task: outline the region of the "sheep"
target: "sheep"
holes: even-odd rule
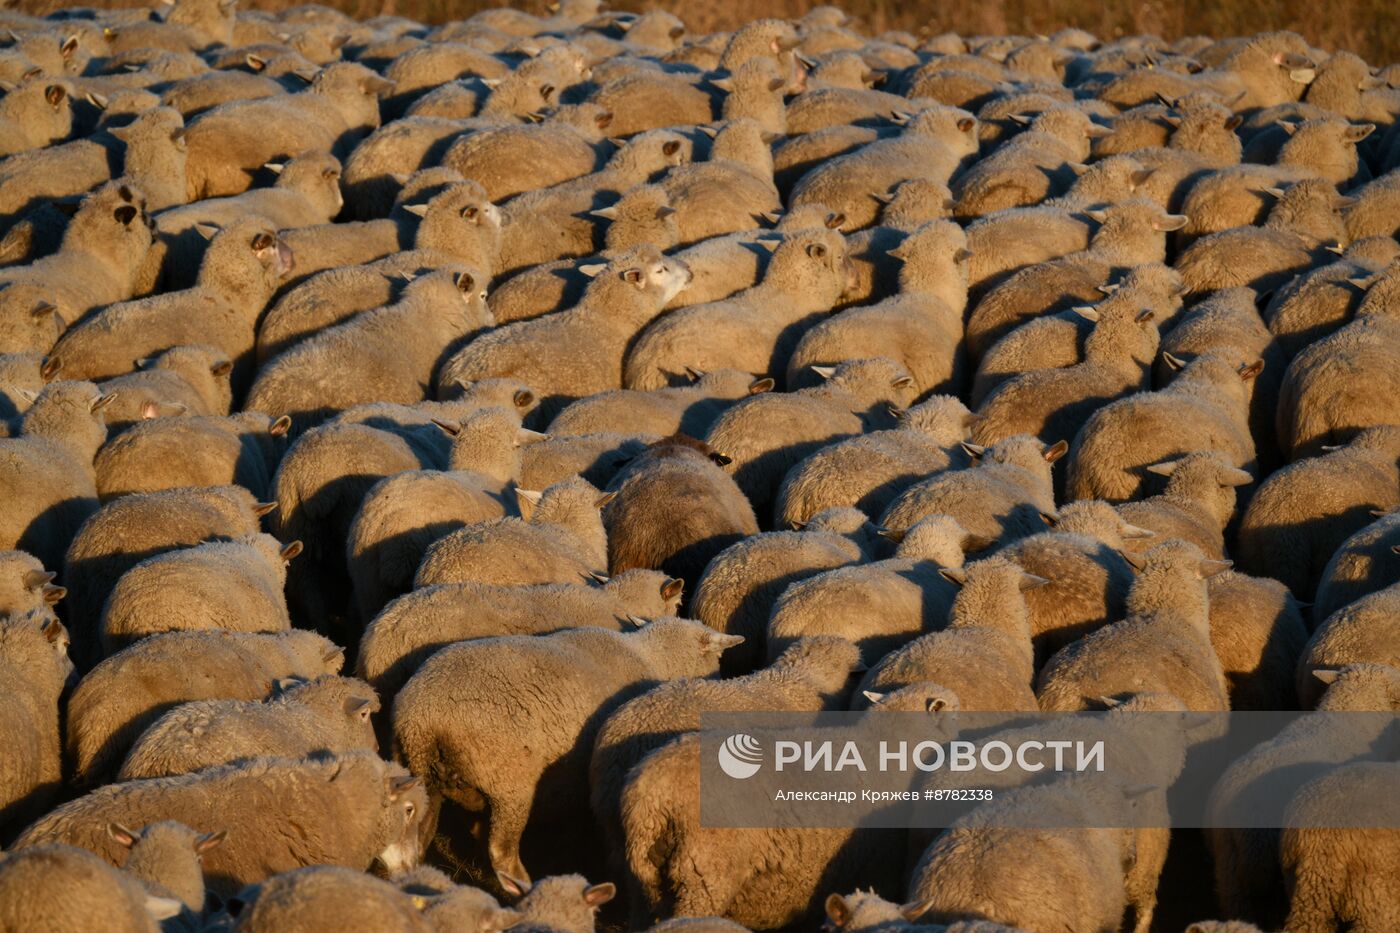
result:
[[[413,270],[413,274],[399,275],[373,266],[350,265],[323,270],[302,280],[282,293],[267,311],[258,327],[256,356],[260,365],[278,356],[326,326],[345,321],[357,314],[392,304],[401,297],[404,286],[423,270]]]
[[[1051,313],[1100,296],[1099,286],[1108,284],[1117,271],[1165,259],[1165,233],[1182,227],[1186,220],[1179,215],[1168,214],[1151,202],[1133,200],[1086,213],[1100,223],[1086,250],[1029,267],[1017,272],[987,293],[970,312],[966,327],[967,350],[974,359],[980,359],[993,344],[1017,325],[1040,314]]]
[[[740,830],[705,827],[700,819],[700,736],[692,732],[649,754],[630,774],[621,802],[626,860],[633,882],[632,926],[642,928],[661,911],[681,916],[723,916],[747,928],[775,929],[818,915],[824,894],[834,884],[851,887],[875,884],[888,891],[903,868],[903,850],[889,832],[866,832],[844,828],[765,828]]]
[[[683,433],[693,436],[702,436],[725,409],[734,403],[772,389],[772,379],[757,379],[750,374],[729,368],[712,372],[691,371],[689,385],[644,391],[617,389],[594,393],[568,405],[550,421],[547,431],[551,436],[630,432],[660,436]]]
[[[1086,421],[1102,406],[1146,387],[1150,363],[1157,352],[1158,334],[1154,311],[1125,308],[1111,296],[1097,308],[1078,308],[1075,313],[1095,318],[1093,332],[1085,339],[1083,361],[1065,368],[1030,371],[1001,383],[980,405],[971,438],[981,445],[992,445],[1010,436],[1074,437]]]
[[[128,126],[107,126],[101,137],[80,139],[57,146],[14,155],[0,162],[0,179],[5,187],[0,199],[0,223],[7,227],[28,209],[38,206],[43,200],[70,197],[124,182],[141,191],[151,211],[185,203],[185,191],[180,183],[185,171],[186,156],[183,138],[183,121],[173,110],[158,107],[141,111]],[[123,170],[119,177],[113,172],[114,160]],[[113,159],[117,151],[122,152],[119,160]]]
[[[991,155],[979,161],[955,180],[952,189],[957,205],[956,214],[961,218],[971,218],[1042,201],[1057,187],[1068,188],[1072,175],[1068,168],[1070,163],[1082,163],[1088,158],[1092,139],[1107,135],[1108,130],[1093,123],[1087,114],[1073,107],[1054,107],[1033,118],[1023,117],[1029,124],[1029,129],[996,149]]]
[[[576,582],[595,573],[603,573],[609,565],[607,533],[600,511],[612,500],[612,494],[602,494],[584,479],[576,477],[558,482],[542,491],[515,489],[520,518],[509,517],[468,526],[443,537],[430,546],[414,578],[414,588],[436,583],[475,582],[511,585]],[[615,573],[629,568],[614,567]]]
[[[1070,167],[1078,176],[1068,192],[1036,206],[993,212],[976,219],[967,226],[968,247],[972,254],[969,266],[969,285],[977,298],[1017,269],[1086,249],[1089,245],[1094,221],[1076,210],[1097,208],[1130,199],[1148,180],[1152,172],[1128,155],[1107,158],[1088,166],[1073,162]]]
[[[38,559],[22,550],[0,551],[0,616],[20,616],[30,611],[51,607],[63,599],[67,592],[66,588],[52,584],[58,573],[45,570],[43,565]]]
[[[32,79],[6,92],[0,100],[0,127],[3,127],[5,142],[0,145],[0,157],[62,143],[73,132],[73,111],[69,85]]]
[[[1397,557],[1400,553],[1400,510],[1391,510],[1348,538],[1332,556],[1321,576],[1313,609],[1313,620],[1325,619],[1341,608],[1386,585],[1399,576],[1391,568],[1400,568]]]
[[[85,198],[65,231],[58,252],[28,264],[0,269],[0,317],[8,331],[20,316],[38,316],[47,328],[61,321],[76,321],[97,308],[131,298],[138,272],[152,241],[142,193],[130,185],[112,182]],[[78,379],[78,370],[68,369],[68,376]],[[53,305],[54,312],[40,310],[41,305]],[[45,352],[49,346],[33,346]],[[5,346],[7,351],[24,348]]]
[[[1356,199],[1344,212],[1349,240],[1354,242],[1366,238],[1382,237],[1393,238],[1398,226],[1394,219],[1394,207],[1400,187],[1396,185],[1400,177],[1393,171],[1351,191],[1348,196]]]
[[[335,410],[378,401],[410,404],[428,397],[440,360],[457,340],[494,323],[485,304],[486,294],[480,272],[442,270],[419,278],[410,283],[396,304],[364,313],[297,344],[261,368],[245,403],[249,409],[293,417],[294,431],[325,419]],[[413,330],[416,339],[407,344],[398,339],[404,328]]]
[[[524,449],[519,487],[541,489],[576,475],[601,488],[606,487],[623,467],[638,456],[651,444],[661,440],[660,436],[645,434],[600,433],[576,436],[550,436]]]
[[[800,178],[793,186],[788,203],[792,206],[819,204],[844,214],[853,229],[861,229],[875,222],[880,204],[874,196],[886,193],[897,184],[912,178],[923,178],[945,185],[962,164],[977,152],[978,144],[978,121],[971,113],[956,108],[933,105],[910,117],[904,116],[902,133],[887,139],[878,139],[847,154],[827,160]]]
[[[596,219],[588,213],[615,200],[633,186],[651,181],[654,175],[670,167],[689,161],[692,146],[685,137],[669,130],[653,130],[627,140],[600,171],[547,188],[528,192],[511,199],[504,208],[503,235],[498,272],[509,273],[537,263],[595,253],[598,248]]]
[[[0,922],[11,928],[43,930],[81,929],[99,925],[113,933],[159,933],[160,921],[178,913],[179,904],[163,899],[153,899],[139,881],[84,849],[56,844],[36,846],[8,855],[0,864]]]
[[[1017,375],[1041,369],[1066,368],[1084,361],[1084,342],[1093,331],[1095,322],[1072,309],[1042,316],[1020,325],[993,344],[979,361],[969,397],[969,405],[979,408],[1000,384]],[[1099,288],[1111,300],[1099,302],[1096,312],[1101,317],[1107,312],[1121,313],[1128,307],[1133,315],[1150,311],[1160,333],[1172,328],[1181,311],[1184,286],[1178,273],[1163,264],[1154,263],[1134,267],[1118,284]]]
[[[327,150],[342,157],[363,134],[380,126],[378,94],[394,87],[391,82],[356,63],[335,63],[321,70],[304,92],[255,100],[240,100],[216,107],[197,116],[185,130],[189,200],[240,194],[251,186],[251,174],[269,161],[311,150]]]
[[[1230,691],[1231,710],[1279,710],[1297,708],[1299,696],[1293,687],[1294,674],[1308,638],[1308,629],[1303,620],[1302,606],[1282,583],[1269,578],[1255,578],[1231,570],[1211,577],[1208,584],[1212,644],[1221,663]]]
[[[827,128],[862,124],[873,120],[889,118],[909,107],[909,98],[868,87],[862,75],[874,75],[859,54],[845,54],[824,59],[809,77],[809,89],[793,98],[787,108],[787,132],[794,136],[810,134]]]
[[[132,360],[181,345],[210,345],[234,361],[233,383],[241,387],[249,376],[256,321],[282,278],[292,267],[293,257],[271,224],[259,217],[245,217],[216,233],[201,263],[197,284],[190,289],[113,303],[70,328],[57,343],[51,355],[62,362],[63,372],[72,378],[107,379],[129,372]]]
[[[138,371],[99,382],[98,389],[115,397],[114,402],[103,409],[110,433],[115,434],[141,421],[165,414],[227,415],[232,403],[229,379],[233,364],[220,350],[207,346],[183,346],[171,348],[141,362]]]
[[[1134,831],[1129,828],[1143,790],[1109,781],[1070,777],[1044,785],[1014,789],[956,819],[921,856],[912,873],[909,893],[927,918],[941,923],[963,919],[986,919],[1026,929],[1119,929],[1128,903],[1126,887],[1135,858]],[[1002,880],[1022,879],[1023,885],[997,884]],[[1141,916],[1135,929],[1147,929]]]
[[[1237,551],[1242,568],[1255,575],[1269,575],[1284,582],[1299,599],[1311,599],[1328,560],[1348,537],[1369,523],[1369,510],[1388,509],[1400,504],[1400,426],[1378,426],[1361,431],[1348,444],[1323,455],[1295,462],[1268,477],[1252,498],[1238,529]]]
[[[7,356],[19,356],[42,355],[50,349],[66,327],[66,322],[58,311],[58,306],[44,296],[48,293],[41,284],[21,283],[0,286],[0,341],[0,347],[4,348]],[[7,395],[12,394],[12,389],[7,385]]]
[[[183,703],[167,711],[144,730],[128,752],[116,777],[120,781],[169,776],[194,772],[208,767],[263,757],[298,758],[320,751],[339,753],[361,748],[375,751],[377,745],[370,717],[381,708],[374,690],[360,680],[328,675],[304,683],[295,680],[278,682],[277,692],[263,702],[232,699],[214,699]]]
[[[353,868],[330,865],[312,865],[278,874],[238,894],[237,929],[251,933],[273,933],[277,931],[306,931],[334,926],[352,928],[357,925],[390,933],[425,933],[435,928],[420,903],[426,904],[427,898],[405,894],[395,885]],[[483,932],[502,928],[482,926]]]
[[[1382,929],[1393,926],[1400,918],[1395,904],[1400,895],[1389,867],[1396,859],[1395,839],[1389,824],[1400,776],[1393,761],[1352,764],[1314,779],[1300,789],[1286,811],[1289,821],[1280,842],[1280,857],[1289,892],[1288,929],[1306,933],[1322,933],[1348,921],[1357,929]],[[1358,800],[1380,800],[1380,810],[1364,827],[1344,828]]]
[[[176,821],[168,820],[151,824],[137,831],[112,823],[107,826],[111,837],[129,850],[122,867],[126,873],[137,878],[153,897],[172,900],[181,905],[182,919],[197,922],[204,912],[206,892],[202,868],[202,856],[223,843],[227,836],[227,831],[200,833]]]
[[[259,502],[247,490],[230,486],[203,488],[180,488],[126,496],[103,506],[79,528],[64,555],[62,577],[68,589],[66,604],[67,621],[74,639],[74,662],[84,672],[98,661],[100,613],[110,593],[123,574],[145,558],[221,536],[233,537],[259,532],[259,519],[275,506]]]
[[[0,779],[0,825],[7,840],[15,830],[42,814],[52,803],[61,786],[61,744],[59,734],[59,699],[74,669],[67,655],[68,635],[63,626],[47,607],[0,617],[0,677],[11,700],[5,715],[5,735],[15,751],[7,755]]]
[[[1143,568],[1128,594],[1125,619],[1106,626],[1065,647],[1048,661],[1039,674],[1037,689],[1041,710],[1066,711],[1085,709],[1099,697],[1148,689],[1176,695],[1193,711],[1229,710],[1229,698],[1223,670],[1211,644],[1206,580],[1229,567],[1229,563],[1205,559],[1198,548],[1186,542],[1168,541],[1153,548],[1143,559]]]
[[[394,696],[411,675],[437,650],[459,641],[508,635],[544,634],[565,628],[592,627],[624,631],[629,617],[650,618],[674,614],[679,608],[683,582],[653,570],[629,570],[607,579],[599,588],[572,583],[505,585],[471,582],[428,585],[390,602],[366,627],[356,662],[356,672],[386,696]]]
[[[1187,193],[1181,209],[1191,218],[1184,235],[1197,237],[1257,223],[1267,207],[1270,188],[1311,179],[1315,185],[1347,187],[1361,165],[1355,145],[1372,131],[1371,125],[1353,126],[1345,121],[1333,118],[1286,125],[1294,128],[1293,136],[1283,147],[1275,166],[1240,165],[1219,169],[1195,182]],[[1338,241],[1347,240],[1345,223],[1339,217],[1331,220],[1331,232]]]
[[[697,585],[691,607],[694,617],[720,632],[744,635],[744,645],[727,653],[722,668],[725,673],[747,672],[757,668],[765,653],[764,641],[771,609],[786,587],[828,570],[868,560],[874,551],[873,532],[865,515],[853,508],[822,511],[795,531],[775,531],[746,538],[720,552],[707,565]]]
[[[689,271],[680,261],[663,257],[654,248],[642,246],[614,256],[594,277],[575,308],[536,320],[511,323],[473,341],[445,362],[440,380],[514,377],[528,383],[541,397],[540,417],[547,423],[567,402],[623,385],[623,361],[629,344],[689,281]]]
[[[310,632],[252,633],[209,631],[158,633],[103,661],[84,677],[70,697],[65,748],[74,765],[74,780],[77,786],[96,786],[118,771],[122,757],[141,732],[171,706],[200,699],[262,699],[275,679],[292,675],[310,679],[325,673],[338,673],[344,653],[325,638]]]
[[[1324,444],[1344,442],[1364,428],[1392,423],[1396,388],[1391,379],[1393,369],[1380,362],[1393,358],[1400,330],[1395,323],[1396,296],[1400,294],[1400,275],[1386,274],[1371,286],[1350,324],[1309,346],[1293,359],[1284,378],[1278,411],[1278,439],[1281,452],[1290,460],[1317,453]]]
[[[689,245],[711,237],[756,228],[763,214],[781,209],[782,204],[772,180],[773,165],[764,130],[755,120],[747,119],[728,119],[715,133],[708,161],[672,167],[658,183],[674,211],[678,245]]]
[[[1099,498],[1118,503],[1140,496],[1147,466],[1190,453],[1214,449],[1223,453],[1233,466],[1252,472],[1256,467],[1256,452],[1248,427],[1248,384],[1263,368],[1262,360],[1240,361],[1233,349],[1208,350],[1183,367],[1169,385],[1157,392],[1143,392],[1112,402],[1095,412],[1076,435],[1067,470],[1066,494],[1070,499]]]
[[[597,927],[596,912],[616,896],[616,886],[610,882],[591,884],[580,874],[550,876],[533,883],[525,879],[515,878],[501,879],[505,892],[522,898],[515,905],[516,912],[523,917],[516,929],[524,933],[587,933]]]
[[[1033,711],[1039,710],[1031,684],[1035,674],[1029,617],[1023,592],[1045,585],[1046,579],[1023,571],[1016,563],[997,555],[958,568],[940,568],[939,574],[958,588],[943,628],[918,637],[886,653],[863,677],[860,688],[861,699],[869,699],[867,691],[886,693],[917,683],[933,682],[954,692],[962,710]]]
[[[925,925],[917,922],[925,905],[915,902],[898,905],[885,900],[871,891],[857,891],[849,895],[830,894],[825,902],[828,929],[850,933],[875,933],[879,931],[909,931],[913,933],[1022,933],[1018,929],[987,920],[960,920],[948,925]],[[730,933],[726,928],[715,933]],[[664,923],[660,927],[672,928]]]
[[[1339,259],[1297,277],[1274,293],[1263,312],[1269,331],[1278,342],[1283,359],[1289,361],[1308,345],[1334,332],[1349,321],[1373,276],[1383,271],[1386,265],[1400,258],[1400,245],[1390,236],[1353,240],[1341,254]]]
[[[486,128],[457,137],[442,155],[441,164],[457,170],[463,177],[475,179],[484,187],[490,200],[496,202],[530,191],[550,187],[600,170],[599,145],[614,119],[612,112],[595,103],[576,105],[582,112],[575,119],[562,119],[563,113],[553,114],[543,122]]]
[[[302,549],[298,541],[285,546],[269,534],[254,534],[230,541],[212,541],[150,557],[124,573],[113,588],[100,615],[101,653],[109,656],[142,638],[159,632],[213,630],[244,632],[279,632],[292,627],[283,595],[287,565]]]
[[[821,448],[789,469],[778,492],[774,509],[776,521],[790,525],[808,522],[819,512],[832,508],[855,507],[867,515],[881,515],[902,490],[933,474],[968,466],[972,460],[959,444],[965,439],[974,417],[957,397],[939,394],[895,413],[897,424],[894,429],[872,431]]]
[[[1246,284],[1261,292],[1270,292],[1316,263],[1318,247],[1337,241],[1340,199],[1332,185],[1323,179],[1305,179],[1278,193],[1278,199],[1262,227],[1246,227],[1213,233],[1196,240],[1182,252],[1175,264],[1191,293],[1198,294]]]
[[[61,381],[48,384],[21,418],[18,437],[0,439],[5,471],[0,476],[8,505],[0,525],[0,548],[25,550],[46,566],[57,567],[62,561],[62,552],[84,521],[96,511],[97,502],[92,460],[107,435],[102,413],[115,397],[101,394],[91,382]]]
[[[107,785],[56,809],[27,829],[15,845],[21,848],[58,840],[79,844],[114,862],[121,844],[107,835],[106,824],[143,825],[161,819],[176,819],[199,831],[215,824],[229,832],[225,842],[205,854],[204,865],[209,888],[223,897],[276,873],[309,864],[337,864],[366,870],[375,859],[393,870],[413,867],[418,861],[418,836],[427,800],[418,778],[364,750],[304,759],[257,759],[246,764],[216,767],[192,774]],[[292,824],[301,828],[296,834],[275,831],[270,827]],[[260,802],[251,815],[247,802],[250,798]],[[252,817],[272,825],[259,830]]]
[[[1298,696],[1304,708],[1314,708],[1323,688],[1315,675],[1319,670],[1341,668],[1348,664],[1372,663],[1383,664],[1400,669],[1400,640],[1396,639],[1394,611],[1400,589],[1393,585],[1368,594],[1334,612],[1321,623],[1306,644],[1297,667]]]
[[[178,111],[187,122],[204,111],[229,102],[273,97],[286,93],[286,87],[274,77],[245,71],[216,69],[202,74],[195,75],[172,82],[161,91],[160,104]]]
[[[621,843],[621,799],[629,774],[647,755],[685,733],[699,732],[703,712],[812,711],[842,709],[852,675],[862,668],[858,651],[850,642],[835,636],[820,636],[796,641],[771,666],[744,676],[721,680],[689,679],[668,681],[620,706],[610,713],[593,742],[589,770],[592,810],[614,847]]]
[[[1258,294],[1250,287],[1232,287],[1215,291],[1203,301],[1197,303],[1162,342],[1163,354],[1156,368],[1159,383],[1169,383],[1173,366],[1167,359],[1168,354],[1175,359],[1189,361],[1199,354],[1220,347],[1231,347],[1247,356],[1256,356],[1264,361],[1264,367],[1259,376],[1249,382],[1249,423],[1262,469],[1268,471],[1277,467],[1279,460],[1274,439],[1276,411],[1280,388],[1288,361],[1278,343],[1272,338],[1258,311]]]
[[[270,497],[272,476],[285,447],[285,436],[291,425],[289,417],[275,421],[262,413],[244,412],[229,416],[202,416],[150,419],[138,423],[104,444],[94,461],[99,499],[105,502],[123,495],[184,487],[238,485],[250,491],[259,501]]]
[[[712,425],[705,442],[730,459],[725,465],[758,513],[767,515],[786,471],[826,443],[860,433],[866,427],[888,427],[892,420],[887,408],[905,408],[917,394],[913,378],[898,363],[887,358],[847,361],[827,372],[827,380],[819,386],[789,393],[761,395],[733,406]]]
[[[804,230],[778,242],[760,241],[774,252],[759,283],[725,300],[682,308],[656,319],[628,348],[623,373],[623,386],[634,389],[659,389],[688,367],[705,371],[728,368],[763,374],[782,373],[798,339],[796,334],[818,314],[831,310],[847,288],[850,270],[845,241],[834,230]]]
[[[368,491],[351,525],[346,547],[346,560],[360,617],[367,622],[394,596],[406,591],[428,546],[437,539],[468,524],[506,517],[506,488],[520,477],[521,448],[541,438],[537,433],[521,429],[517,411],[491,407],[475,413],[459,424],[442,423],[441,428],[454,436],[446,471],[408,471],[383,479]]]
[[[739,643],[742,637],[717,633],[700,624],[666,617],[627,634],[591,629],[566,630],[547,636],[509,636],[463,643],[440,650],[408,681],[394,704],[395,747],[416,773],[428,775],[435,801],[445,797],[473,814],[486,809],[489,860],[494,870],[529,881],[518,849],[529,817],[551,822],[576,813],[585,805],[576,789],[586,784],[587,752],[605,714],[657,681],[716,674],[723,649]],[[518,726],[536,736],[528,750],[497,730],[476,728],[469,722],[444,720],[440,708],[445,702],[455,707],[468,696],[467,704],[504,703],[526,720]],[[545,683],[531,673],[546,666],[555,671]],[[483,763],[500,763],[513,762],[506,771]]]
[[[369,264],[377,271],[408,277],[424,269],[439,269],[458,262],[487,274],[497,266],[502,246],[502,213],[486,199],[484,189],[473,181],[465,181],[448,168],[432,168],[414,174],[406,183],[390,218],[357,223],[332,223],[285,231],[284,238],[297,257],[297,268],[286,284],[294,287],[319,272],[342,266]],[[364,306],[348,309],[321,305],[316,308],[322,317],[312,321],[280,321],[280,327],[304,334],[323,324],[342,321]]]
[[[1298,717],[1277,734],[1233,762],[1221,775],[1210,793],[1206,813],[1237,823],[1241,808],[1269,793],[1270,785],[1290,792],[1308,779],[1346,762],[1376,757],[1379,725],[1376,717],[1354,717],[1353,727],[1339,730],[1331,713],[1354,711],[1392,711],[1400,707],[1400,677],[1395,669],[1382,665],[1362,664],[1321,672],[1329,684],[1317,708],[1325,715]],[[1217,890],[1222,905],[1231,915],[1255,919],[1271,926],[1281,921],[1285,900],[1282,879],[1278,875],[1280,830],[1265,828],[1208,829],[1206,836],[1214,864]]]
[[[686,582],[692,593],[707,563],[727,547],[759,531],[754,510],[737,485],[721,468],[728,456],[686,435],[673,435],[650,445],[626,466],[608,484],[609,491],[616,494],[603,515],[608,537],[608,564],[615,574],[637,567],[659,569]],[[658,509],[665,510],[666,521],[655,519]]]
[[[821,635],[838,635],[855,643],[866,657],[879,658],[922,633],[943,626],[956,594],[956,584],[940,571],[960,567],[965,553],[985,547],[989,542],[968,534],[955,520],[936,514],[917,523],[900,538],[893,558],[833,569],[788,586],[774,603],[767,630],[767,655],[775,660],[798,638]]]
[[[245,214],[255,214],[266,219],[278,230],[329,223],[344,206],[339,184],[341,173],[340,162],[326,151],[302,153],[285,163],[270,163],[265,167],[276,174],[276,182],[271,188],[257,188],[229,198],[211,198],[160,212],[156,216],[154,256],[146,262],[160,262],[166,289],[186,288],[194,284],[193,270],[198,269],[206,239],[195,229],[200,225],[224,228]]]
[[[948,514],[972,534],[985,541],[1009,540],[1037,533],[1045,528],[1040,515],[1055,513],[1050,467],[1066,453],[1069,447],[1063,439],[1049,446],[1032,437],[1017,435],[987,449],[964,442],[963,449],[977,460],[969,469],[945,472],[906,488],[890,505],[877,521],[883,528],[906,532],[918,520],[932,514]]]
[[[914,378],[920,394],[958,391],[966,381],[965,362],[961,349],[962,316],[966,305],[966,277],[970,256],[962,229],[948,221],[933,221],[910,234],[889,255],[900,261],[899,294],[873,305],[851,309],[807,329],[787,360],[786,382],[790,389],[818,384],[811,367],[835,365],[850,359],[886,357],[901,363]]]
[[[1189,453],[1185,457],[1147,466],[1147,472],[1168,478],[1162,492],[1141,500],[1126,502],[1115,507],[1122,517],[1133,524],[1154,532],[1158,538],[1185,540],[1197,546],[1209,559],[1225,558],[1224,531],[1234,516],[1236,503],[1235,488],[1252,484],[1253,478],[1248,472],[1233,467],[1224,455],[1216,451]],[[1140,553],[1151,547],[1154,542],[1125,541],[1127,550]]]

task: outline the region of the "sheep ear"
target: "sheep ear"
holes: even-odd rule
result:
[[[903,541],[907,534],[906,530],[893,529],[878,527],[875,529],[877,535],[885,539],[897,544]]]
[[[599,585],[606,585],[611,579],[607,574],[591,571],[589,571],[584,574],[587,579]]]
[[[261,56],[251,53],[246,55],[244,60],[246,65],[254,72],[261,72],[267,66],[267,60]]]
[[[203,239],[207,241],[212,240],[221,230],[217,225],[205,223],[196,223],[195,229]]]
[[[1071,309],[1078,316],[1088,321],[1097,323],[1100,319],[1098,311],[1092,307],[1086,306],[1078,306]]]
[[[1121,706],[1123,701],[1114,698],[1110,696],[1101,696],[1096,699],[1107,709],[1113,709]]]
[[[517,430],[516,439],[517,446],[525,446],[546,441],[550,439],[550,434],[539,432],[528,429],[522,427]]]
[[[1099,209],[1093,209],[1082,212],[1088,217],[1098,223],[1102,223],[1107,220],[1108,216],[1106,211]]]
[[[758,245],[770,252],[775,252],[784,241],[777,239],[760,239],[756,241]]]
[[[966,572],[960,568],[940,568],[938,572],[943,579],[960,587],[966,584]]]
[[[1053,463],[1064,456],[1068,452],[1069,446],[1067,441],[1062,439],[1044,450],[1042,455],[1044,460],[1048,463]]]
[[[429,207],[425,204],[408,204],[401,206],[403,210],[411,214],[420,218],[425,217]]]
[[[1144,324],[1152,321],[1155,317],[1155,311],[1151,309],[1143,309],[1137,313],[1134,318],[1134,323]]]
[[[62,368],[62,359],[55,357],[47,357],[42,364],[40,370],[41,377],[45,382],[52,381]]]
[[[90,413],[96,413],[106,407],[114,401],[117,397],[116,393],[106,393],[95,399],[90,405]]]
[[[223,360],[213,364],[210,368],[211,375],[218,377],[222,377],[230,374],[232,370],[232,362],[228,360]]]
[[[1020,576],[1018,587],[1020,591],[1029,591],[1049,584],[1050,580],[1037,575],[1023,572]]]
[[[279,175],[285,170],[285,163],[267,162],[269,163],[264,163],[263,168],[270,171],[274,174]]]
[[[109,822],[107,826],[107,832],[108,836],[119,844],[128,849],[132,848],[138,842],[139,834],[131,830],[116,822]]]
[[[1227,560],[1211,560],[1207,559],[1200,562],[1199,567],[1199,572],[1202,579],[1208,579],[1226,571],[1233,567],[1233,561]]]
[[[431,419],[433,424],[446,434],[453,437],[457,436],[460,432],[461,428],[461,424],[435,419]]]
[[[179,915],[184,908],[183,902],[177,899],[147,894],[144,901],[144,908],[147,914],[154,920],[158,922],[173,918]]]
[[[303,552],[304,548],[304,543],[300,540],[294,540],[279,550],[279,555],[284,562],[289,562]]]
[[[910,902],[900,906],[898,909],[901,916],[907,921],[912,923],[925,914],[931,909],[931,901],[923,902]],[[944,702],[940,699],[929,702]],[[932,712],[935,710],[927,710]]]
[[[887,694],[868,690],[863,690],[862,695],[873,705],[878,704]]]
[[[606,267],[606,263],[590,263],[578,266],[577,270],[581,273],[590,278],[596,278]]]
[[[726,77],[722,78],[714,78],[709,81],[711,85],[727,93],[732,93],[734,89],[732,79]]]
[[[688,379],[693,383],[701,380],[706,373],[702,370],[696,369],[687,365],[683,367]]]
[[[1145,569],[1145,564],[1139,556],[1126,551],[1121,550],[1117,552],[1134,571],[1140,572]]]
[[[960,441],[959,445],[971,458],[980,458],[986,454],[988,448],[966,441]]]
[[[588,212],[590,216],[611,221],[615,221],[618,217],[618,212],[615,206],[601,208],[595,209]]]
[[[195,849],[196,853],[202,854],[220,846],[227,838],[228,834],[228,830],[221,830],[217,832],[202,834],[195,839]]]
[[[841,895],[833,893],[826,899],[825,906],[826,915],[833,927],[840,928],[846,926],[852,918],[852,912],[844,899]]]
[[[393,777],[386,778],[386,791],[390,802],[394,802],[419,785],[420,778],[413,775]]]
[[[1296,122],[1287,120],[1277,120],[1276,125],[1283,129],[1287,134],[1291,136],[1295,134],[1299,128],[1300,124]]]
[[[1375,124],[1368,123],[1349,126],[1343,133],[1343,138],[1351,142],[1359,142],[1370,136],[1376,127]]]
[[[522,518],[528,520],[533,513],[542,496],[542,492],[517,488],[515,492],[517,507]]]
[[[610,882],[591,885],[584,889],[583,898],[585,904],[592,908],[596,908],[612,900],[616,894],[616,886]]]
[[[36,571],[32,570],[25,573],[22,580],[24,588],[31,590],[40,588],[48,584],[57,577],[56,572],[50,571]]]
[[[252,509],[255,516],[259,517],[263,517],[275,511],[278,507],[278,503],[273,500],[268,502],[256,502]]]
[[[1341,672],[1340,670],[1336,669],[1319,668],[1312,671],[1313,678],[1326,685],[1330,685],[1336,682]]]
[[[810,368],[824,380],[830,379],[836,373],[836,367],[818,365],[814,365]]]
[[[838,230],[846,223],[846,214],[838,212],[833,212],[828,214],[824,220],[824,225],[827,229]]]
[[[617,498],[619,492],[613,491],[605,493],[595,500],[594,505],[595,508],[602,509]]]
[[[268,431],[270,436],[282,436],[288,433],[292,425],[292,420],[289,415],[283,414],[270,424]]]
[[[1013,122],[1023,126],[1029,126],[1033,121],[1033,117],[1023,114],[1010,114],[1009,119]]]
[[[1067,165],[1076,176],[1082,176],[1093,168],[1088,164],[1077,162],[1071,162]]]
[[[718,136],[719,131],[717,127],[706,125],[701,125],[697,127],[700,132],[712,139]]]
[[[1261,360],[1257,360],[1252,363],[1242,366],[1238,369],[1238,373],[1241,380],[1248,381],[1253,379],[1261,373],[1265,363]]]
[[[1156,532],[1150,529],[1125,523],[1120,527],[1120,536],[1125,539],[1130,540],[1151,538],[1156,536]]]
[[[683,592],[684,582],[681,578],[669,578],[661,585],[660,592],[662,598],[669,601],[679,598]]]
[[[502,887],[507,893],[517,897],[523,897],[531,890],[531,886],[529,882],[518,879],[509,875],[504,872],[498,871],[497,876],[498,880]]]
[[[1179,371],[1185,368],[1186,362],[1167,351],[1163,351],[1162,357],[1167,366],[1174,371]]]

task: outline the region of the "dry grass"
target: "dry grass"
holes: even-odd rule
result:
[[[1173,38],[1188,34],[1237,35],[1277,29],[1293,29],[1321,48],[1353,50],[1377,66],[1400,60],[1400,2],[1393,0],[1143,0],[859,0],[836,4],[859,18],[868,29],[972,33],[1047,33],[1066,26],[1082,27],[1104,37],[1146,32]],[[761,16],[796,17],[817,4],[819,0],[614,0],[613,8],[632,10],[663,8],[676,13],[696,32],[732,29],[735,25]],[[459,18],[500,3],[474,0],[324,0],[330,5],[362,18],[389,11],[430,23]],[[19,0],[17,8],[43,13],[68,4],[54,0]],[[291,5],[297,0],[243,0],[243,7],[275,9]],[[136,0],[89,0],[96,6],[140,6]],[[510,5],[541,12],[546,0],[528,0]]]

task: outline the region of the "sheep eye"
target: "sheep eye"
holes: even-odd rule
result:
[[[462,214],[463,217],[470,220],[474,220],[478,214],[478,209],[474,206],[469,206],[463,209]]]
[[[416,808],[414,804],[410,802],[405,805],[405,814],[407,819],[412,819],[416,811]]]

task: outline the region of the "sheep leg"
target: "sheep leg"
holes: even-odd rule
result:
[[[507,799],[493,797],[490,802],[490,823],[488,841],[488,851],[493,870],[499,873],[505,873],[523,881],[531,880],[520,858],[521,841],[529,815],[529,800]]]
[[[1331,893],[1331,888],[1336,879],[1327,876],[1304,865],[1298,865],[1293,883],[1289,914],[1285,925],[1289,933],[1334,933],[1339,927]]]

